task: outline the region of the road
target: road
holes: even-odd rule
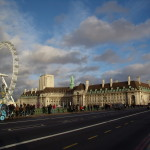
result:
[[[123,150],[149,150],[150,138],[150,112],[144,108],[134,108],[136,109],[131,109],[116,111],[109,111],[87,112],[58,115],[51,115],[39,117],[23,118],[5,121],[0,123],[0,149],[17,150],[61,150],[65,149],[70,150]]]

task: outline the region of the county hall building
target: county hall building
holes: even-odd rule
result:
[[[93,85],[90,85],[90,82],[88,81],[87,80],[85,84],[81,82],[78,86],[74,86],[74,80],[73,76],[71,77],[70,82],[70,86],[66,87],[54,87],[54,75],[49,75],[47,74],[40,76],[39,83],[39,88],[37,89],[26,90],[26,88],[20,97],[17,102],[19,105],[22,104],[29,104],[37,106],[35,107],[40,107],[50,105],[48,104],[59,106],[80,105],[78,106],[98,105],[102,107],[106,104],[110,104],[109,105],[113,104],[120,103],[131,106],[132,105],[147,105],[150,101],[150,84],[141,82],[139,77],[137,81],[132,81],[130,77],[131,76],[128,76],[127,81],[119,82],[113,82],[113,78],[112,80],[111,78],[109,83],[105,83],[105,80],[102,80],[102,83]]]

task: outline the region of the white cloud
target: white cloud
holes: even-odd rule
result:
[[[78,29],[77,29],[73,32],[63,37],[63,44],[67,46],[83,46],[90,47],[101,44],[106,43],[110,43],[115,42],[113,43],[127,42],[131,40],[138,40],[144,38],[149,38],[150,36],[150,20],[148,20],[143,23],[136,25],[131,23],[124,19],[120,19],[115,21],[111,23],[101,20],[94,16],[90,16],[92,17],[89,17],[81,23]]]
[[[102,78],[104,78],[108,80],[110,78],[112,78],[116,80],[122,81],[124,81],[122,80],[127,81],[127,77],[130,76],[131,76],[131,79],[134,80],[136,79],[136,77],[140,76],[143,83],[144,82],[147,80],[149,80],[149,78],[150,70],[147,68],[150,68],[150,63],[145,63],[147,64],[136,64],[130,65],[118,70],[114,70],[108,71],[104,73],[103,72]]]
[[[101,6],[96,9],[96,13],[123,13],[127,12],[127,9],[126,9],[120,5],[115,1],[108,1],[110,2],[105,3]]]
[[[81,83],[84,83],[85,85],[86,80],[88,80],[90,84],[91,85],[96,84],[100,84],[101,82],[101,81],[100,77],[95,76],[91,75],[86,75],[79,77],[76,79],[75,78],[76,84],[77,85]]]
[[[150,53],[146,53],[148,54],[144,54],[142,57],[143,60],[148,61],[150,62]]]
[[[100,67],[98,66],[85,66],[83,67],[81,66],[72,71],[74,72],[78,72],[83,74],[84,73],[94,72],[99,70]]]
[[[82,55],[80,52],[76,51],[68,51],[60,49],[45,45],[41,45],[37,44],[39,45],[35,45],[33,50],[31,51],[24,51],[22,55],[22,60],[24,61],[28,60],[27,62],[30,64],[37,65],[41,64],[45,65],[50,64],[74,64],[85,63],[87,60],[86,56],[82,56]]]
[[[103,53],[103,54],[95,56],[94,59],[95,61],[104,62],[111,63],[112,64],[124,61],[120,58],[120,56],[116,54],[118,53],[116,53],[112,50],[105,50],[107,51]]]
[[[63,22],[66,18],[66,15],[64,14],[60,14],[60,15],[55,17],[55,22],[59,24]]]
[[[3,41],[11,41],[20,51],[20,49],[23,50],[29,46],[35,41],[37,40],[36,36],[37,38],[38,31],[35,30],[33,23],[33,19],[28,15],[21,13],[18,11],[18,7],[15,2],[11,1],[7,1],[1,0],[0,7],[0,34],[0,40]]]

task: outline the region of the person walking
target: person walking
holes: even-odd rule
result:
[[[19,107],[16,103],[15,112],[17,118],[19,114]]]
[[[52,104],[48,105],[48,114],[51,114],[52,105],[50,105]]]

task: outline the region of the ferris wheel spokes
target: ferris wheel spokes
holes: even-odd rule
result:
[[[12,55],[13,63],[13,68],[12,77],[9,88],[8,89],[8,91],[5,97],[3,98],[6,99],[8,101],[10,100],[14,102],[14,100],[12,96],[14,90],[16,85],[18,73],[19,67],[19,60],[16,49],[15,48],[13,44],[7,41],[3,41],[5,42],[0,42],[0,49],[4,47],[8,48],[10,51]],[[5,75],[5,77],[8,76],[4,74],[0,74],[0,76]],[[2,80],[6,82],[5,80],[5,79]],[[7,82],[6,85],[8,87],[7,84]],[[4,76],[2,77],[4,78]]]

